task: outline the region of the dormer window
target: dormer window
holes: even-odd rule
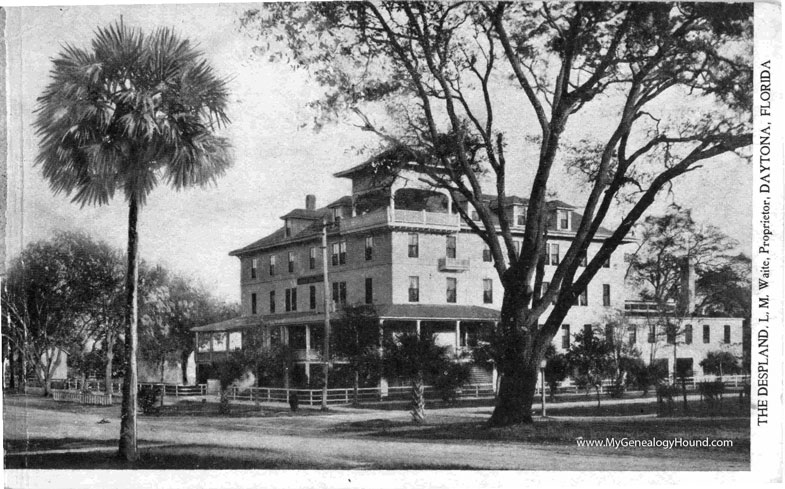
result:
[[[566,210],[557,210],[557,230],[570,230],[570,212]]]
[[[523,206],[515,206],[515,212],[516,216],[515,218],[515,222],[517,226],[525,226],[526,222],[527,214],[527,208]]]
[[[342,208],[340,207],[334,207],[333,210],[333,220],[336,221],[342,217],[343,215]]]
[[[285,222],[285,237],[289,239],[292,235],[292,227],[290,219],[286,219]]]

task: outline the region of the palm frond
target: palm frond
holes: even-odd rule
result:
[[[169,28],[158,29],[147,37],[140,29],[129,28],[122,21],[96,30],[90,50],[66,44],[53,62],[50,82],[38,100],[34,125],[40,141],[40,150],[36,160],[54,192],[73,195],[73,200],[84,205],[106,204],[120,187],[127,198],[135,197],[142,204],[161,178],[176,189],[212,183],[230,166],[232,160],[229,141],[213,134],[213,130],[227,124],[226,108],[228,93],[226,80],[220,79],[192,43],[179,37]]]

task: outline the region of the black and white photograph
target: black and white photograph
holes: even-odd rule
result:
[[[520,487],[534,481],[590,484],[782,483],[783,215],[781,10],[779,2],[590,2],[402,1],[0,6],[2,77],[0,304],[2,323],[2,430],[4,487]]]

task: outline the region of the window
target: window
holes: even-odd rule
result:
[[[288,313],[288,311],[297,311],[297,291],[296,287],[289,289],[285,289],[285,309]]]
[[[316,247],[312,247],[310,248],[309,261],[309,269],[313,270],[316,266],[317,249]]]
[[[703,325],[703,329],[702,333],[703,339],[703,343],[706,344],[710,343],[710,326],[708,325]]]
[[[365,280],[365,304],[373,304],[373,281],[371,277],[367,277]]]
[[[610,255],[603,263],[602,267],[605,268],[610,268]]]
[[[257,315],[257,294],[252,292],[251,297],[251,314],[255,315],[256,313]]]
[[[587,265],[587,253],[585,249],[584,251],[580,253],[579,258],[579,266],[584,267],[588,266]]]
[[[630,346],[634,346],[637,342],[637,327],[633,325],[634,326],[629,326],[628,332],[629,334],[629,344]]]
[[[257,278],[257,274],[258,260],[259,259],[255,258],[251,260],[250,278],[253,279]]]
[[[483,279],[483,303],[488,304],[493,303],[493,283],[492,279]]]
[[[409,287],[408,292],[409,302],[419,302],[419,277],[415,276],[409,276]]]
[[[576,301],[576,305],[581,306],[586,306],[588,305],[587,294],[587,290],[585,289],[577,296]]]
[[[517,212],[516,224],[519,226],[524,226],[526,222],[527,214],[527,208],[525,207],[520,207],[518,213]]]
[[[486,244],[482,252],[482,256],[483,262],[492,262],[492,257],[490,247]]]
[[[693,338],[693,329],[691,324],[687,324],[685,327],[685,335],[684,333],[685,339],[685,344],[692,344]]]
[[[603,295],[603,306],[606,307],[610,307],[611,305],[610,284],[604,284],[602,285]]]
[[[648,336],[647,341],[651,344],[655,343],[655,333],[656,333],[655,329],[655,325],[650,325],[649,328]]]
[[[240,350],[242,347],[242,333],[238,331],[239,332],[229,332],[229,350]]]
[[[419,255],[418,234],[414,233],[409,233],[408,253],[408,257],[417,258]]]
[[[317,296],[316,298],[316,286],[312,284],[309,288],[309,307],[312,311],[316,309]]]
[[[270,276],[274,276],[275,274],[276,258],[275,254],[270,256],[269,265],[269,274]]]
[[[370,237],[370,236],[365,238],[365,261],[369,261],[373,259],[373,254],[374,246],[373,237]]]
[[[269,292],[269,311],[271,314],[275,313],[276,309],[275,292],[274,290]]]
[[[471,213],[471,220],[476,221],[480,220],[478,213],[476,210],[472,210]]]
[[[456,236],[446,236],[446,254],[447,258],[456,259]]]
[[[292,229],[290,220],[286,218],[285,223],[285,237],[287,238],[291,237],[292,233]]]
[[[332,300],[339,306],[344,306],[347,302],[347,293],[346,282],[333,282],[332,286],[333,288]]]
[[[562,230],[568,230],[570,226],[570,218],[569,211],[563,210],[557,210],[557,229]]]
[[[336,221],[342,217],[342,209],[339,207],[334,207],[333,210],[333,220]]]
[[[226,351],[227,345],[227,332],[217,332],[212,335],[212,350],[218,352]]]
[[[333,266],[337,266],[339,262],[339,243],[333,243],[331,249],[332,250],[331,257],[331,262]]]
[[[288,270],[289,274],[294,272],[295,254],[294,252],[288,252]]]
[[[569,349],[570,345],[570,326],[571,325],[565,324],[561,326],[562,332],[562,343],[561,345],[562,349]]]
[[[342,265],[346,263],[346,241],[340,241],[332,244],[332,266]]]
[[[521,251],[521,241],[517,240],[513,240],[516,256],[516,257],[520,257]]]
[[[672,345],[676,343],[677,330],[677,326],[670,323],[666,325],[666,341],[667,343]]]
[[[724,325],[724,332],[723,341],[726,345],[731,343],[731,329],[730,325]]]
[[[447,285],[446,294],[446,303],[457,303],[457,279],[453,277],[448,277],[446,280],[446,287]]]
[[[583,327],[583,333],[584,337],[592,337],[594,336],[594,332],[593,328],[591,324],[584,324]]]
[[[555,265],[559,265],[559,244],[552,243],[547,245],[548,249],[549,261],[545,264]]]

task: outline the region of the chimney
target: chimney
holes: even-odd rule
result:
[[[306,194],[306,209],[309,210],[315,210],[316,208],[316,196],[312,194],[308,194],[307,196]]]
[[[693,315],[696,306],[695,289],[695,267],[689,258],[684,258],[684,259],[681,265],[681,282],[680,286],[681,294],[679,307],[683,315]]]

